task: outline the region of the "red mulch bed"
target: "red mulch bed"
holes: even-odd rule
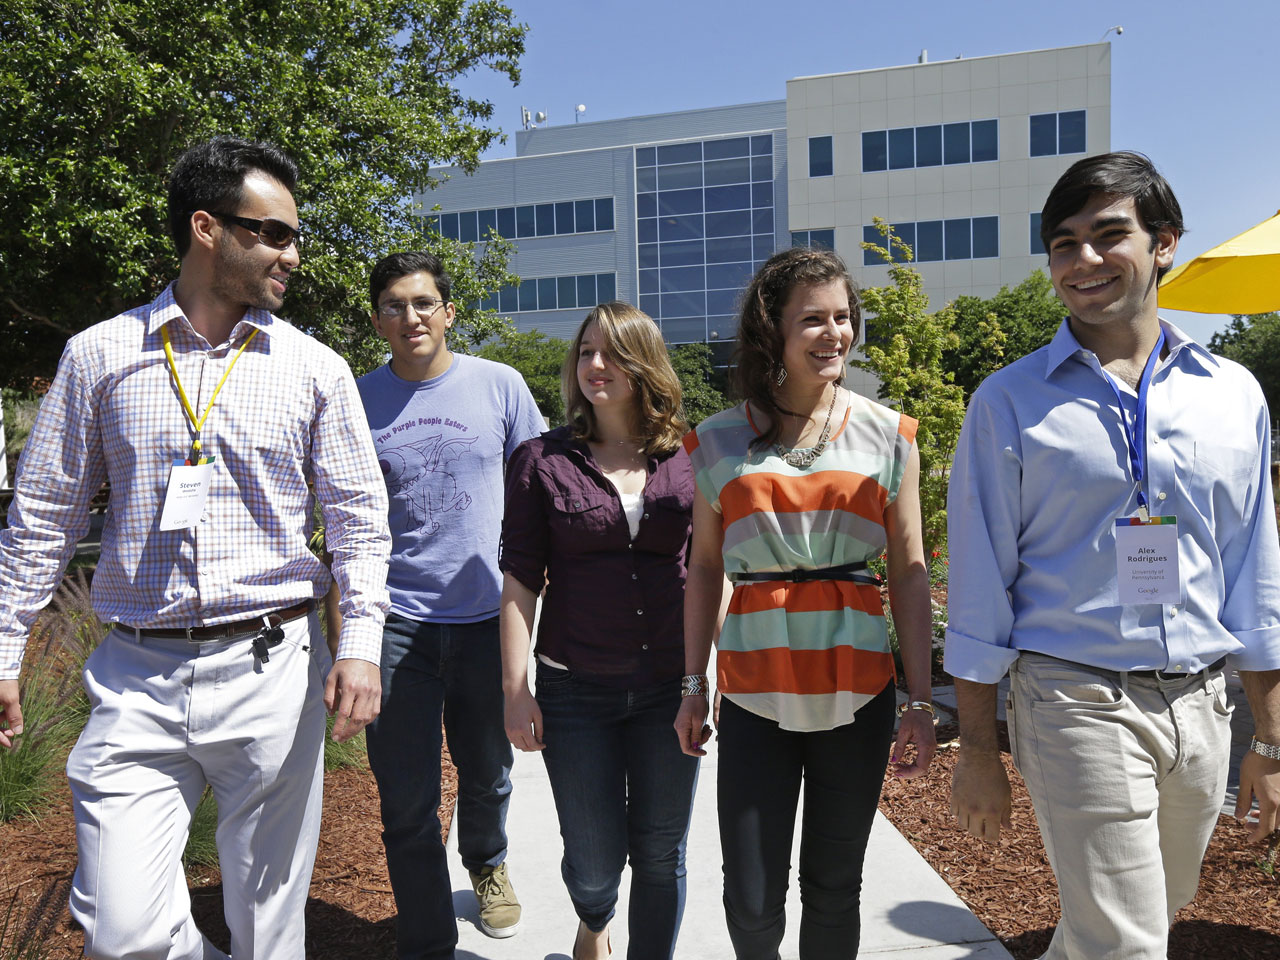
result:
[[[956,827],[949,810],[949,784],[957,755],[954,727],[940,727],[940,741],[951,745],[940,750],[925,781],[900,781],[887,776],[879,807],[1017,960],[1038,958],[1047,946],[1059,916],[1056,883],[1045,856],[1029,797],[1006,751],[1001,755],[1009,772],[1013,799],[1013,825],[994,846],[973,837]],[[1245,828],[1230,817],[1222,816],[1210,843],[1196,900],[1178,914],[1170,934],[1169,960],[1272,960],[1280,956],[1280,870],[1269,878],[1256,863],[1266,853],[1264,845],[1248,843]]]

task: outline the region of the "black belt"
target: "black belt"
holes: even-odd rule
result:
[[[830,567],[810,569],[798,569],[763,572],[736,572],[727,574],[732,583],[780,581],[789,582],[836,581],[849,581],[878,586],[880,582],[876,576],[867,572],[868,562],[863,561]]]
[[[1201,670],[1196,672],[1151,670],[1137,670],[1121,671],[1084,664],[1035,651],[1023,651],[1039,657],[1059,661],[1074,667],[1118,678],[1122,676],[1133,678],[1150,679],[1165,683],[1181,681],[1201,676],[1203,674],[1216,672],[1224,667],[1227,659],[1225,655]]]
[[[256,634],[263,630],[263,620],[265,616],[274,627],[307,616],[315,608],[315,600],[309,599],[294,606],[244,620],[211,626],[201,626],[186,628],[159,628],[137,627],[121,623],[120,628],[140,635],[164,639],[183,639],[192,642],[205,642],[230,639],[243,635]]]
[[[1130,677],[1148,678],[1166,682],[1181,680],[1197,676],[1201,673],[1211,673],[1222,669],[1225,665],[1227,659],[1225,655],[1200,671],[1192,673],[1184,671],[1141,670],[1127,671]]]

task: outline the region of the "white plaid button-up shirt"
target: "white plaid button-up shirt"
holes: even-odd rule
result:
[[[320,503],[344,620],[338,656],[380,662],[382,623],[388,606],[385,584],[390,547],[386,490],[354,380],[345,362],[333,351],[266,311],[249,309],[226,343],[213,348],[195,332],[172,297],[172,285],[156,300],[91,328],[70,339],[21,460],[8,528],[0,532],[0,680],[17,678],[30,625],[49,600],[78,541],[87,530],[89,501],[106,478],[112,493],[92,587],[93,606],[101,620],[153,628],[213,625],[246,619],[325,595],[331,581],[329,570],[308,548],[313,513],[309,480]],[[193,528],[162,532],[159,523],[171,466],[191,450],[192,434],[167,366],[160,331],[167,323],[179,376],[198,417],[243,340],[258,329],[226,381],[202,430],[203,454],[216,456],[212,484],[201,521]]]

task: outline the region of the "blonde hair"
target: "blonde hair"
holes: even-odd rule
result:
[[[611,301],[597,306],[588,314],[578,329],[562,367],[562,389],[567,421],[574,435],[587,441],[599,440],[598,427],[592,404],[583,394],[577,376],[578,357],[586,329],[594,321],[597,325],[610,359],[628,378],[634,391],[633,425],[647,455],[662,455],[676,450],[688,428],[681,406],[681,386],[673,368],[659,328],[647,314],[626,303]]]

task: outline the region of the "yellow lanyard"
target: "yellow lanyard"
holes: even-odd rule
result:
[[[179,378],[175,363],[168,330],[166,324],[161,330],[164,349],[169,368],[183,405],[187,417],[194,431],[191,460],[193,465],[198,462],[201,446],[200,436],[203,425],[213,407],[219,393],[240,356],[258,332],[258,327],[254,329],[236,351],[213,392],[204,414],[197,419],[193,408]]]

